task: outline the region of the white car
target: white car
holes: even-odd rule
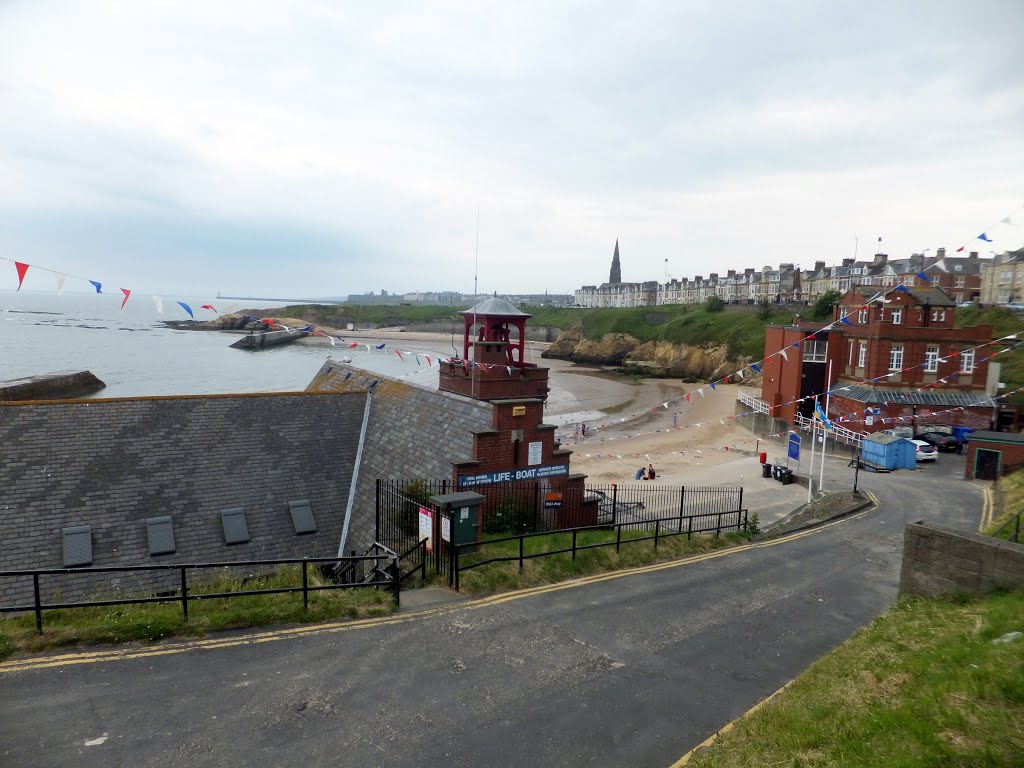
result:
[[[935,446],[923,440],[914,439],[910,441],[916,446],[916,462],[927,461],[935,461],[937,457],[937,450]]]

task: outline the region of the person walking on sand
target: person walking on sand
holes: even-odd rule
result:
[[[673,413],[672,421],[673,425],[673,428],[677,428],[677,423],[678,413]]]

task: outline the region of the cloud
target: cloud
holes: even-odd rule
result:
[[[662,279],[666,257],[675,276],[789,261],[837,260],[850,254],[855,233],[865,241],[882,234],[891,253],[961,243],[1020,203],[1024,161],[1024,59],[1014,35],[1024,20],[1024,5],[991,0],[979,3],[935,2],[923,7],[881,3],[630,3],[393,3],[384,8],[309,1],[286,13],[270,2],[232,3],[15,3],[0,6],[0,141],[0,218],[11,224],[0,235],[3,252],[72,271],[85,257],[144,282],[191,279],[188,290],[343,294],[370,290],[472,289],[477,204],[481,206],[481,290],[565,291],[604,279],[614,238],[621,237],[625,279]]]

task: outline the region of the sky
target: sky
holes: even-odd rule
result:
[[[541,2],[233,2],[0,0],[0,256],[140,291],[295,298],[363,293],[457,290],[508,293],[562,293],[607,280],[613,247],[619,240],[624,281],[657,280],[790,262],[808,267],[882,249],[895,258],[942,246],[1001,252],[1024,245],[1024,2],[1017,0],[792,1],[730,0]],[[53,275],[30,269],[25,288],[48,289]],[[0,261],[0,286],[17,287],[13,267]],[[994,242],[973,240],[985,230]]]

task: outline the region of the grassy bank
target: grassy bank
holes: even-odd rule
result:
[[[982,309],[975,306],[957,310],[957,327],[965,327],[986,324],[992,325],[992,337],[999,338],[1015,333],[1022,333],[1021,339],[1024,340],[1024,314],[1018,314],[1001,307],[989,307]],[[1024,347],[1001,355],[997,359],[1001,366],[1000,381],[1006,384],[1006,392],[1024,386]],[[1024,401],[1024,397],[1019,395],[1005,399],[1007,403]]]
[[[1024,631],[1024,590],[961,604],[908,598],[815,664],[780,695],[725,734],[707,751],[699,754],[688,765],[704,768],[779,766],[1024,766],[1024,639],[1000,645],[992,642],[1010,631]]]
[[[685,535],[660,538],[656,549],[653,540],[636,541],[655,532],[623,530],[620,552],[613,546],[578,550],[574,561],[570,552],[525,560],[523,574],[519,573],[519,561],[491,563],[460,573],[460,590],[472,594],[485,594],[558,582],[573,578],[639,566],[714,550],[745,541],[746,537],[732,533],[716,537],[712,534],[694,535],[689,541]],[[518,540],[488,544],[476,553],[464,555],[461,560],[462,567],[496,557],[519,557]],[[571,534],[546,535],[524,539],[524,556],[570,548],[572,544]],[[617,538],[613,531],[588,531],[577,534],[577,547],[598,544],[613,544]]]
[[[134,641],[154,642],[173,636],[191,637],[202,636],[212,631],[278,625],[309,623],[345,618],[349,619],[387,614],[394,610],[391,593],[367,588],[310,592],[308,610],[304,610],[301,593],[251,596],[189,601],[189,622],[184,621],[180,603],[111,606],[48,611],[43,614],[44,634],[37,636],[34,614],[0,619],[0,659],[16,653],[35,653],[67,645],[112,644]],[[241,581],[223,578],[190,588],[191,594],[301,586],[300,568],[283,569],[275,575]],[[309,583],[312,587],[325,582],[311,568]]]
[[[1024,508],[1024,470],[1020,470],[999,478],[996,485],[995,500],[997,507],[992,524],[983,532],[987,535],[996,535],[1005,523]],[[1000,537],[1006,539],[1012,535],[1013,528],[1001,532]]]

